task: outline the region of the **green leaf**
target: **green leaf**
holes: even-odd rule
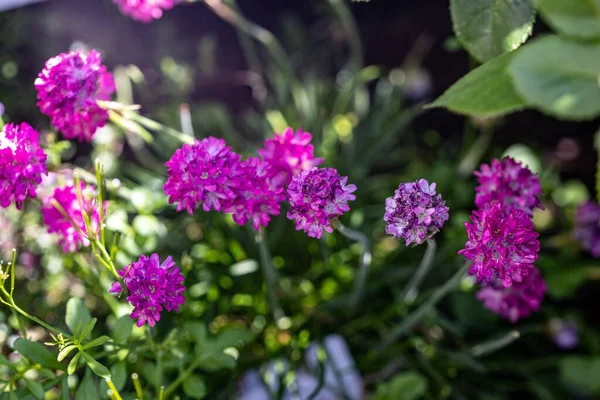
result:
[[[86,363],[95,374],[103,378],[110,378],[111,374],[109,370],[102,364],[96,360],[90,355],[84,352],[83,357]]]
[[[30,391],[32,395],[38,399],[42,399],[43,400],[45,395],[45,391],[43,387],[40,383],[28,379],[24,379],[25,383],[29,391]]]
[[[527,40],[532,31],[535,12],[532,0],[451,0],[450,10],[455,34],[459,40],[473,57],[481,62],[485,62],[498,56],[516,49]]]
[[[568,36],[584,39],[592,39],[600,37],[600,0],[536,0],[538,9],[546,22],[559,32]]]
[[[88,310],[83,301],[79,298],[73,297],[67,301],[66,309],[65,322],[70,331],[75,334],[75,330],[77,329],[77,325],[84,326],[91,320],[91,316]]]
[[[250,331],[246,329],[240,328],[233,328],[229,327],[223,329],[211,345],[220,350],[224,349],[227,347],[241,347],[249,342],[254,339],[255,335]]]
[[[528,104],[538,107],[541,111],[563,119],[575,120],[590,119],[600,114],[600,88],[598,84],[598,76],[600,72],[600,45],[577,43],[555,36],[548,36],[534,41],[521,49],[510,63],[508,70],[516,90]]]
[[[209,371],[216,371],[222,369],[235,369],[236,365],[236,360],[229,355],[221,352],[209,352],[203,353],[200,357],[203,368]]]
[[[125,361],[121,361],[111,367],[110,372],[111,370],[111,378],[116,388],[120,391],[125,386],[127,379],[127,369]]]
[[[421,398],[427,391],[428,382],[421,374],[411,371],[406,371],[395,377],[390,381],[379,385],[373,400],[415,400]]]
[[[76,392],[75,396],[75,400],[100,400],[101,398],[96,383],[94,382],[93,375],[88,371],[87,371],[83,380],[79,386]]]
[[[204,324],[199,322],[190,322],[186,324],[185,329],[191,336],[195,341],[198,346],[202,346],[206,339],[206,328]]]
[[[586,268],[580,267],[566,268],[559,268],[547,270],[544,270],[544,275],[550,296],[559,299],[572,296],[575,292],[586,280],[588,276],[588,270]]]
[[[79,359],[81,358],[81,352],[78,352],[71,360],[67,368],[68,375],[72,375],[75,371],[77,367]]]
[[[41,344],[36,342],[32,342],[22,338],[20,338],[15,341],[14,348],[24,357],[35,363],[51,369],[57,369],[64,370],[64,366],[59,363],[56,359],[56,356]]]
[[[61,400],[70,400],[71,398],[71,391],[68,385],[68,382],[67,375],[63,375],[61,381]]]
[[[112,337],[115,343],[124,343],[130,336],[132,331],[133,323],[133,319],[131,319],[129,315],[125,315],[117,320],[114,325],[112,329]]]
[[[577,388],[588,393],[596,394],[600,393],[600,370],[600,357],[585,357],[573,356],[566,358],[560,362],[560,376],[564,383]]]
[[[81,341],[88,337],[92,331],[96,324],[97,320],[97,318],[93,318],[87,322],[77,336],[77,339]]]
[[[460,114],[485,117],[499,116],[522,109],[527,105],[515,91],[506,68],[516,53],[509,53],[500,56],[475,69],[460,79],[431,104],[425,106],[425,108],[443,107]]]
[[[183,382],[183,389],[186,395],[193,399],[203,399],[206,395],[206,386],[204,382],[200,377],[196,375],[192,375]]]
[[[75,345],[71,345],[64,347],[59,353],[56,360],[61,361],[68,356],[69,353],[73,350],[77,348],[77,346]]]
[[[84,349],[88,349],[99,346],[105,343],[110,340],[110,337],[105,335],[103,335],[91,341],[83,346]]]
[[[3,366],[9,367],[9,368],[14,370],[14,366],[4,355],[0,354],[0,365],[5,365]]]

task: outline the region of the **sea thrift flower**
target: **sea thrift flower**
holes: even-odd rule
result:
[[[131,319],[138,319],[136,324],[139,328],[146,323],[153,327],[161,317],[160,313],[164,308],[168,311],[177,311],[185,300],[183,294],[185,290],[183,283],[184,277],[170,256],[161,263],[158,254],[154,253],[150,256],[143,255],[135,262],[123,268],[119,273],[125,284],[129,293],[127,300],[134,308],[131,315]],[[114,282],[110,290],[111,293],[121,293],[122,288],[118,282]]]
[[[568,321],[557,319],[552,319],[550,322],[550,332],[555,343],[558,347],[562,349],[567,350],[571,349],[577,346],[578,342],[578,328],[574,321]]]
[[[101,54],[95,50],[91,50],[87,55],[79,51],[63,53],[49,59],[35,81],[35,86],[37,90],[38,106],[42,113],[50,117],[53,125],[62,133],[65,138],[90,142],[98,128],[104,126],[108,116],[108,112],[97,105],[97,100],[110,100],[110,95],[115,91],[115,85],[112,76],[101,62]]]
[[[531,217],[521,210],[513,210],[508,213],[504,212],[500,203],[495,202],[490,204],[486,204],[483,208],[473,212],[471,216],[471,223],[465,223],[468,239],[464,248],[458,252],[473,262],[469,272],[480,281],[491,282],[498,279],[507,287],[514,283],[519,282],[533,269],[533,263],[537,260],[540,247]]]
[[[41,211],[44,224],[46,225],[49,233],[55,233],[60,236],[58,243],[64,252],[73,252],[90,245],[88,233],[85,224],[83,213],[85,212],[89,218],[91,232],[98,237],[100,224],[99,210],[96,203],[95,192],[95,187],[91,186],[86,187],[85,183],[81,182],[81,202],[79,201],[74,184],[70,184],[64,187],[57,187],[50,196],[44,197]],[[70,218],[66,218],[56,205],[60,206]]]
[[[241,163],[241,168],[240,185],[236,190],[237,195],[224,210],[233,214],[233,218],[236,223],[240,225],[245,225],[248,221],[252,220],[254,228],[258,230],[261,225],[266,227],[270,220],[270,215],[279,215],[280,211],[280,202],[286,199],[282,187],[273,184],[270,177],[270,165],[254,157],[246,160]]]
[[[259,149],[258,152],[266,162],[271,165],[275,181],[287,185],[291,182],[293,176],[316,167],[322,163],[323,159],[314,157],[314,149],[311,144],[312,134],[298,129],[295,134],[292,128],[287,128],[281,135],[277,134],[271,139],[266,140],[263,149]]]
[[[355,195],[351,194],[357,189],[353,184],[347,185],[347,177],[342,177],[334,168],[315,168],[309,171],[305,171],[295,176],[289,186],[287,191],[290,208],[287,214],[288,219],[296,220],[296,230],[303,230],[311,237],[320,238],[323,230],[331,233],[333,229],[330,220],[338,217],[351,209],[346,202],[355,200]]]
[[[417,181],[400,184],[393,197],[387,198],[384,219],[387,223],[386,233],[405,240],[407,246],[413,242],[420,244],[440,230],[449,217],[448,210],[440,194],[436,194],[436,183],[429,184],[424,178]]]
[[[240,183],[241,168],[240,157],[228,147],[223,139],[209,137],[200,141],[196,141],[193,145],[185,144],[173,154],[170,160],[166,163],[168,179],[164,186],[164,192],[169,198],[169,203],[177,203],[177,210],[186,209],[190,215],[202,205],[204,211],[216,210],[220,211],[228,205],[237,195],[236,191]]]
[[[135,20],[144,23],[148,23],[153,20],[161,18],[163,14],[163,10],[168,10],[174,7],[178,2],[178,0],[113,0],[113,2],[117,4],[121,12]]]
[[[577,212],[575,220],[576,224],[574,234],[575,238],[580,242],[582,247],[591,253],[596,258],[600,257],[600,204],[590,201],[588,201],[580,206]]]
[[[0,206],[5,208],[10,206],[13,201],[20,210],[26,198],[36,198],[36,188],[42,181],[42,175],[47,174],[46,155],[39,145],[38,132],[25,122],[19,125],[8,124],[0,132]]]
[[[474,173],[480,184],[476,189],[475,205],[479,208],[483,207],[487,203],[494,201],[498,201],[502,205],[504,210],[508,211],[516,209],[521,210],[531,217],[535,208],[541,208],[539,197],[541,193],[541,187],[539,178],[528,169],[510,157],[504,157],[501,161],[495,159],[489,164],[482,164],[479,171]]]
[[[533,266],[520,282],[514,282],[511,287],[506,287],[501,281],[495,280],[478,291],[476,297],[483,302],[484,307],[498,314],[514,323],[518,320],[529,316],[540,308],[542,300],[547,290],[547,287],[538,269]]]

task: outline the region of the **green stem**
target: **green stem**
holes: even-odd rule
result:
[[[349,63],[351,66],[351,71],[355,74],[359,72],[362,67],[363,61],[363,50],[358,28],[357,27],[352,14],[343,0],[329,0],[333,10],[337,15],[346,31],[349,39],[350,55]]]
[[[433,259],[434,261],[437,246],[434,239],[426,239],[427,247],[425,253],[419,266],[415,273],[405,288],[404,297],[403,299],[405,303],[412,303],[416,298],[419,292],[419,288],[423,280],[430,270],[433,264]]]
[[[201,364],[199,361],[195,361],[186,369],[168,386],[164,392],[165,397],[169,398],[178,387],[187,379],[192,376],[195,369],[199,368]]]
[[[267,298],[275,323],[285,316],[285,315],[277,299],[275,291],[277,287],[277,283],[278,279],[277,274],[274,268],[266,239],[266,232],[262,226],[256,235],[256,241],[259,247],[262,268],[265,280],[267,291]]]
[[[171,128],[149,118],[145,117],[134,111],[130,111],[124,110],[122,113],[123,118],[137,122],[143,126],[149,129],[160,132],[165,133],[173,137],[183,143],[189,144],[193,144],[196,140],[191,136],[187,135],[184,133]]]
[[[491,144],[494,130],[491,126],[486,126],[482,131],[464,157],[457,168],[459,175],[463,176],[467,176],[471,174]],[[465,123],[472,123],[468,121]]]
[[[362,253],[359,260],[358,272],[354,282],[353,292],[350,298],[349,305],[350,311],[354,312],[362,298],[369,272],[370,266],[372,259],[372,255],[370,247],[370,242],[366,235],[361,232],[353,230],[344,225],[337,219],[332,221],[333,227],[339,231],[344,236],[349,239],[360,243],[362,247]]]
[[[97,191],[97,200],[99,211],[99,220],[100,240],[103,246],[106,244],[105,240],[104,217],[104,209],[103,192],[104,188],[103,169],[101,164],[99,160],[96,160],[96,177],[97,183],[96,187]]]
[[[501,349],[507,346],[518,339],[521,335],[519,331],[513,330],[497,338],[493,339],[489,341],[473,346],[470,350],[471,355],[475,357],[480,357],[491,353]]]
[[[43,321],[36,317],[29,314],[25,311],[23,310],[15,304],[14,300],[11,299],[10,303],[10,307],[12,308],[25,317],[38,324],[48,330],[54,333],[59,334],[63,334],[65,333],[49,325]]]

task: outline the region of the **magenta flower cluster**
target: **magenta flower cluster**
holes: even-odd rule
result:
[[[80,184],[81,202],[78,198],[77,190],[73,184],[69,184],[63,187],[56,187],[51,195],[44,198],[41,210],[43,221],[47,228],[49,233],[55,233],[59,235],[58,243],[64,252],[73,252],[77,251],[82,247],[86,247],[90,245],[89,234],[87,230],[84,218],[84,213],[89,219],[89,225],[91,232],[97,238],[99,234],[100,220],[99,209],[96,200],[95,191],[95,187],[91,186],[86,186],[83,182]]]
[[[515,282],[509,287],[504,286],[500,281],[496,280],[480,289],[476,295],[486,308],[500,315],[513,323],[521,319],[529,316],[540,308],[542,300],[547,290],[547,287],[538,269],[534,267],[529,270],[527,275],[519,282]]]
[[[169,255],[162,264],[157,253],[150,256],[143,255],[135,262],[123,268],[119,273],[129,293],[127,300],[134,308],[130,318],[137,320],[136,325],[140,327],[147,323],[152,327],[161,319],[161,310],[178,311],[179,307],[185,300],[183,294],[185,290],[183,283],[184,277]],[[111,293],[121,293],[122,288],[119,282],[114,282],[110,290]]]
[[[587,201],[578,208],[575,219],[575,228],[574,235],[584,249],[590,252],[593,257],[600,258],[600,204],[591,201]]]
[[[39,133],[26,123],[20,125],[8,124],[0,132],[0,206],[7,208],[14,202],[17,208],[21,209],[24,201],[28,198],[36,198],[36,187],[42,182],[42,176],[47,174],[46,155],[39,145]]]
[[[68,139],[73,139],[90,142],[97,129],[104,126],[109,114],[97,104],[97,100],[108,100],[116,88],[112,76],[101,63],[101,54],[95,50],[91,50],[87,55],[79,51],[60,54],[49,59],[35,81],[35,86],[37,90],[38,106],[42,113],[50,117],[53,125]]]
[[[133,19],[143,23],[148,23],[154,20],[162,17],[164,11],[172,8],[180,1],[176,0],[113,0],[117,5],[122,13],[132,18]]]
[[[349,211],[348,201],[353,201],[356,197],[352,193],[356,191],[356,186],[352,184],[347,184],[348,177],[343,177],[333,168],[314,168],[309,171],[305,171],[295,176],[292,180],[287,190],[290,208],[287,214],[288,218],[296,221],[296,229],[305,231],[310,237],[321,238],[323,230],[331,233],[333,229],[331,224],[331,220],[340,216],[345,212]]]
[[[400,239],[404,239],[407,245],[414,243],[420,244],[440,230],[449,217],[449,209],[442,198],[441,194],[436,194],[436,183],[429,184],[426,179],[421,179],[415,182],[401,183],[393,196],[386,199],[384,219],[387,223],[386,233]]]

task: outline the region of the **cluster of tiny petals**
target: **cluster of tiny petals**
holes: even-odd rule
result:
[[[521,282],[533,267],[533,263],[537,260],[540,245],[531,219],[524,211],[518,210],[504,211],[499,202],[485,204],[481,209],[472,212],[471,222],[465,223],[468,239],[464,248],[458,252],[473,262],[469,272],[481,281],[490,283],[498,279],[505,287],[509,287],[516,282]]]
[[[119,273],[125,284],[129,293],[127,300],[134,308],[130,317],[137,320],[136,325],[140,327],[147,323],[153,327],[160,320],[163,309],[176,312],[185,300],[183,294],[185,290],[183,283],[184,277],[170,256],[161,263],[158,254],[154,253],[150,256],[143,255],[135,262],[123,268]],[[122,289],[119,282],[114,282],[110,290],[111,293],[120,293]]]
[[[478,291],[476,297],[481,300],[486,308],[498,314],[514,323],[519,320],[529,316],[540,309],[543,298],[547,290],[547,287],[538,269],[533,266],[520,282],[514,282],[510,287],[506,287],[502,282],[495,280],[486,285]]]
[[[58,243],[64,252],[74,252],[79,250],[82,246],[87,247],[90,243],[83,215],[84,212],[89,217],[90,223],[90,228],[93,234],[99,235],[100,219],[99,210],[95,198],[95,187],[91,186],[86,186],[82,181],[81,186],[81,203],[79,200],[75,186],[71,184],[61,187],[56,187],[51,195],[44,197],[41,210],[43,221],[47,228],[49,233],[54,233],[59,235]],[[70,218],[66,218],[63,214],[63,210]],[[56,207],[57,204],[62,210]],[[106,207],[106,203],[102,206]],[[73,223],[77,225],[73,227]]]
[[[280,203],[285,199],[285,195],[281,186],[273,183],[271,177],[270,165],[256,157],[252,157],[241,162],[240,165],[241,170],[240,183],[236,190],[236,197],[231,200],[224,209],[225,212],[233,214],[233,220],[240,225],[244,225],[252,220],[253,227],[258,231],[260,226],[266,227],[270,220],[270,215],[280,215]]]
[[[60,54],[48,60],[35,81],[38,101],[37,105],[42,113],[50,117],[53,125],[68,139],[75,139],[90,142],[97,129],[104,126],[109,114],[97,104],[97,100],[109,100],[116,87],[112,76],[101,62],[101,54],[95,50],[91,50],[88,54],[78,51]]]
[[[169,203],[177,203],[177,211],[186,210],[191,214],[202,205],[204,211],[216,210],[221,211],[237,197],[237,190],[241,183],[242,166],[240,160],[240,156],[229,148],[223,139],[208,137],[191,145],[187,144],[177,150],[166,164],[168,179],[164,186],[164,191],[169,199]]]
[[[318,166],[324,161],[322,158],[314,158],[314,147],[311,145],[312,135],[299,129],[294,133],[293,128],[288,128],[281,134],[277,134],[271,139],[266,140],[263,148],[258,150],[258,154],[262,157],[264,161],[270,164],[272,168],[272,172],[275,182],[280,182],[284,185],[288,185],[291,181],[293,176]]]
[[[172,8],[177,4],[179,0],[113,0],[113,2],[117,4],[121,12],[135,20],[144,23],[148,23],[154,20],[161,18],[164,10],[168,10]]]
[[[286,217],[296,221],[296,229],[305,231],[309,237],[320,238],[323,230],[331,233],[333,229],[331,225],[331,220],[340,216],[345,212],[349,211],[348,201],[353,201],[356,197],[352,194],[356,189],[355,185],[347,184],[347,177],[343,177],[333,168],[315,168],[311,170],[302,172],[293,178],[287,189],[287,195],[290,207]]]
[[[527,215],[532,216],[535,208],[542,208],[540,204],[541,185],[538,177],[528,169],[510,157],[504,157],[501,161],[497,159],[492,160],[491,164],[482,164],[479,171],[474,172],[480,184],[476,189],[475,205],[480,208],[486,204],[496,201],[500,203],[506,211],[517,209],[526,213]]]
[[[7,208],[14,202],[17,208],[21,209],[24,201],[28,198],[33,198],[37,197],[36,188],[42,181],[42,177],[47,174],[46,155],[39,145],[39,133],[26,123],[20,125],[8,124],[0,132],[0,206]]]
[[[414,243],[420,244],[440,230],[449,217],[448,209],[440,194],[436,194],[436,183],[429,184],[424,178],[415,182],[401,183],[393,196],[386,199],[384,219],[387,223],[386,233],[405,240],[407,245]]]
[[[584,249],[590,252],[592,256],[597,258],[600,257],[600,204],[590,201],[583,204],[578,208],[575,221],[575,228],[574,235]]]

